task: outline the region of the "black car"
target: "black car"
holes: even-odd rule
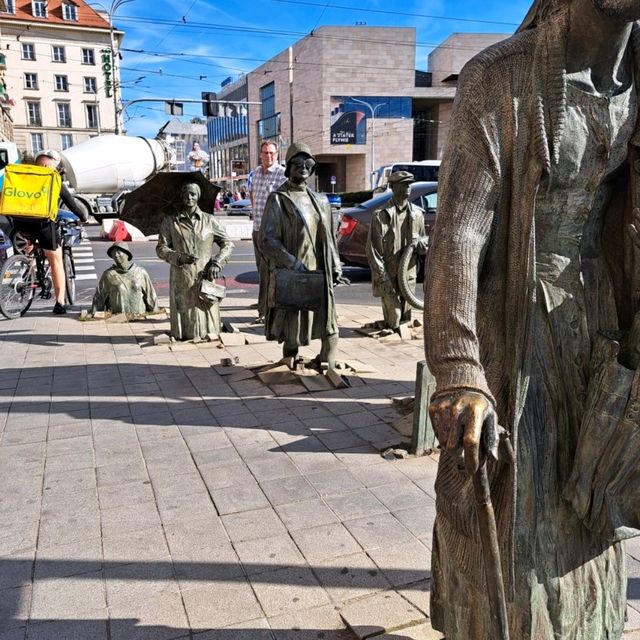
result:
[[[374,211],[383,208],[391,199],[393,193],[389,190],[355,207],[343,210],[337,236],[337,245],[341,261],[346,265],[364,267],[369,266],[365,250],[371,219]],[[434,224],[437,204],[437,182],[416,182],[411,184],[411,192],[410,199],[412,203],[424,211],[426,232],[428,236]]]

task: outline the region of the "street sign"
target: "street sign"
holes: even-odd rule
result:
[[[335,185],[337,181],[336,178],[336,176],[331,176],[330,179],[330,183],[333,185]]]

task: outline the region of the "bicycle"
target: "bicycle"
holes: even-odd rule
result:
[[[16,248],[17,253],[0,265],[2,279],[0,283],[0,311],[7,319],[14,319],[25,315],[31,306],[38,290],[40,299],[51,299],[53,284],[51,277],[51,270],[43,251],[36,242],[31,242],[26,237],[24,245]],[[76,274],[72,248],[82,242],[82,229],[78,225],[79,219],[71,212],[60,210],[56,222],[61,232],[61,241],[66,289],[65,297],[68,304],[72,305],[75,301],[75,278]]]

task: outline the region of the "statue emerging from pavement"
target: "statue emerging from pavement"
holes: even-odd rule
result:
[[[107,254],[114,260],[114,265],[105,271],[100,278],[93,300],[91,314],[101,311],[139,315],[151,312],[156,309],[157,299],[156,293],[150,278],[146,270],[132,262],[133,256],[127,244],[123,242],[116,242],[107,249]]]
[[[283,357],[297,357],[299,346],[308,345],[311,339],[322,339],[322,349],[316,360],[334,366],[338,341],[338,327],[333,285],[350,283],[343,276],[336,246],[330,205],[326,199],[313,191],[306,184],[315,169],[315,160],[308,146],[302,143],[293,143],[287,151],[285,175],[288,179],[282,186],[268,196],[261,225],[259,241],[269,265],[269,278],[265,327],[267,339],[283,343]]]
[[[234,247],[226,232],[211,214],[203,212],[198,206],[200,187],[194,183],[186,183],[180,191],[181,206],[174,214],[165,216],[161,224],[156,252],[161,259],[170,263],[170,307],[171,335],[175,340],[205,339],[219,335],[221,328],[219,301],[202,299],[201,292],[201,279],[213,281],[218,277],[233,251]],[[219,245],[219,254],[212,258],[213,244]]]
[[[620,639],[625,622],[626,576],[623,543],[609,541],[584,525],[566,495],[593,375],[593,345],[600,331],[630,328],[639,303],[640,255],[629,232],[633,208],[640,205],[638,94],[640,74],[640,4],[637,0],[536,0],[517,35],[480,53],[461,73],[451,126],[452,134],[440,172],[438,215],[428,254],[425,300],[425,347],[428,364],[438,383],[429,412],[443,450],[436,479],[437,513],[434,531],[431,591],[432,624],[450,640],[487,640],[493,636],[472,480],[485,455],[500,450],[498,462],[490,456],[488,470],[495,509],[511,640],[555,640]],[[498,445],[497,419],[510,432],[516,459],[511,465]]]
[[[366,251],[371,270],[373,295],[381,298],[384,320],[387,329],[397,330],[401,324],[411,321],[411,307],[400,291],[398,283],[399,274],[398,269],[400,260],[406,247],[415,243],[417,252],[426,253],[425,223],[423,211],[410,202],[411,184],[414,180],[413,174],[405,171],[399,171],[391,174],[388,181],[394,195],[388,206],[374,212],[369,230],[366,246]],[[415,252],[406,274],[408,286],[414,289],[416,281],[416,263]]]

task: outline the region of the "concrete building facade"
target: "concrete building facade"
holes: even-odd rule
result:
[[[117,67],[118,51],[124,32],[111,28],[108,16],[97,12],[82,0],[8,0],[5,11],[0,11],[0,22],[2,50],[6,58],[7,69],[5,78],[6,90],[16,104],[12,109],[15,143],[24,154],[31,155],[41,149],[50,147],[64,149],[95,135],[115,132],[118,110],[117,95],[119,76]],[[112,35],[115,48],[115,56],[111,50]]]
[[[448,133],[448,121],[456,89],[457,76],[463,64],[484,47],[507,36],[494,34],[453,34],[428,57],[429,72],[416,71],[416,33],[414,28],[386,27],[321,27],[218,93],[217,100],[223,100],[242,86],[249,103],[260,102],[261,106],[248,104],[245,127],[247,133],[234,140],[223,140],[211,135],[214,128],[209,119],[209,141],[212,151],[224,144],[228,156],[241,155],[233,150],[245,144],[243,152],[252,169],[258,164],[260,143],[264,140],[272,140],[281,148],[281,158],[292,141],[308,143],[318,161],[316,187],[322,191],[352,191],[370,188],[372,174],[378,167],[395,162],[441,158]]]

